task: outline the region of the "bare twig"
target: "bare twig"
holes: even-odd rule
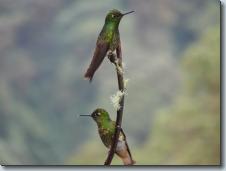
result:
[[[115,153],[119,137],[119,136],[121,129],[122,120],[124,105],[124,93],[123,94],[121,98],[120,97],[119,106],[120,106],[118,110],[117,111],[116,125],[115,129],[115,133],[114,135],[112,144],[110,150],[108,154],[108,156],[105,162],[105,165],[110,165]],[[111,51],[108,55],[109,60],[115,65],[116,70],[117,74],[118,84],[119,91],[124,92],[124,87],[123,70],[122,65],[121,50],[121,46],[119,46],[116,50],[117,54],[117,58],[116,55],[113,53]]]

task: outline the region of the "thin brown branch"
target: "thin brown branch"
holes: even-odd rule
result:
[[[119,137],[119,136],[121,129],[122,120],[124,105],[124,93],[123,94],[119,102],[120,106],[120,107],[117,111],[116,125],[115,129],[115,133],[114,135],[112,144],[106,160],[105,163],[105,165],[110,165],[115,153]],[[118,89],[122,92],[124,92],[124,86],[123,72],[121,56],[121,48],[119,45],[119,48],[117,50],[117,58],[115,54],[111,53],[108,54],[108,57],[111,62],[115,65],[117,75],[118,83]]]

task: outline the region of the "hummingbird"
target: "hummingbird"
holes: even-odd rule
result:
[[[87,79],[91,82],[94,74],[95,72],[99,67],[108,52],[113,52],[119,50],[120,46],[120,38],[119,29],[118,29],[120,21],[121,21],[122,17],[126,15],[135,12],[133,11],[132,11],[125,13],[124,14],[119,11],[115,9],[111,10],[111,12],[110,10],[106,16],[104,25],[98,37],[96,44],[96,46],[92,60],[84,76]]]
[[[94,110],[92,114],[90,115],[79,115],[81,116],[85,116],[92,117],[93,119],[97,124],[98,128],[98,132],[101,139],[104,145],[109,149],[110,149],[113,142],[114,132],[115,134],[115,128],[116,122],[111,120],[111,119],[108,112],[106,110],[99,108],[95,110]],[[116,149],[116,153],[122,160],[125,166],[126,165],[131,165],[135,164],[135,162],[132,158],[132,156],[128,145],[124,131],[121,129]]]

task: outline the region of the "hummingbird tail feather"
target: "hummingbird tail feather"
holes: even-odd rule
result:
[[[90,69],[90,67],[86,72],[84,76],[85,79],[89,80],[89,82],[91,82],[93,78],[94,72],[93,73]]]
[[[122,158],[122,160],[125,166],[126,165],[134,165],[136,162],[135,161],[130,158],[132,157],[124,157],[126,158]]]
[[[108,46],[108,44],[104,43],[101,43],[97,44],[97,46],[95,50],[94,55],[88,69],[85,74],[84,77],[88,79],[91,83],[94,74],[101,64],[107,52]]]
[[[120,140],[119,143],[118,150],[116,147],[116,153],[122,160],[125,166],[126,165],[134,165],[135,163],[135,162],[132,158],[128,150],[125,146],[122,146],[121,150],[120,148],[119,150],[120,146]]]

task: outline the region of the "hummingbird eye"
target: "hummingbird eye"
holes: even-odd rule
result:
[[[99,112],[95,115],[100,116],[100,113]]]
[[[116,15],[112,14],[112,18],[116,17],[114,16]]]

